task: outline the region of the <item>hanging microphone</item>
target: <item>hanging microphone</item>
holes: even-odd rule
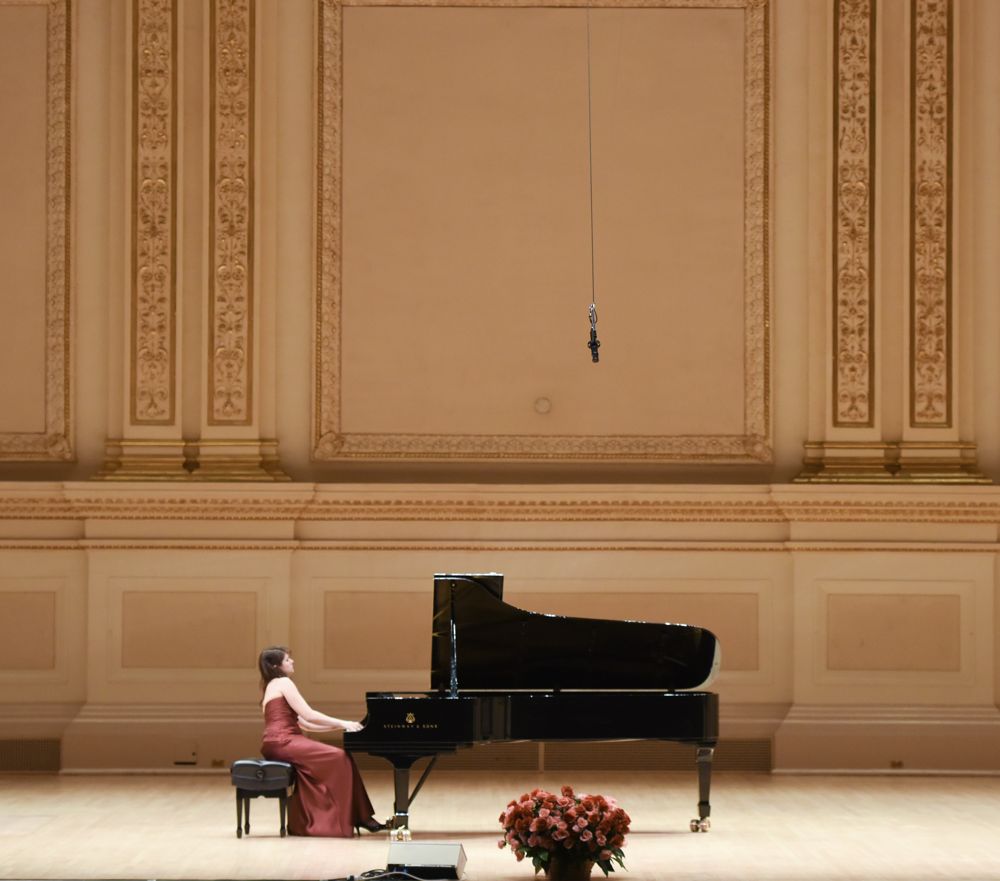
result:
[[[597,316],[596,305],[592,303],[589,307],[590,333],[590,340],[587,345],[591,352],[592,362],[596,363],[599,362],[599,348],[601,344],[597,336],[596,323],[597,325]]]

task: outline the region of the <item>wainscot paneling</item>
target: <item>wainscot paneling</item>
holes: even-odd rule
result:
[[[264,644],[288,645],[297,662],[297,680],[313,705],[346,719],[363,715],[366,690],[411,691],[429,688],[432,577],[435,572],[503,572],[507,600],[530,610],[575,615],[691,623],[715,629],[722,643],[723,667],[711,687],[720,694],[723,741],[774,744],[767,760],[776,769],[997,770],[996,564],[1000,490],[902,488],[880,492],[808,486],[634,488],[563,486],[480,487],[451,485],[358,487],[291,483],[283,486],[122,484],[0,485],[0,604],[12,644],[31,628],[40,638],[0,678],[0,739],[62,740],[62,768],[212,767],[256,749],[261,726],[255,654]]]

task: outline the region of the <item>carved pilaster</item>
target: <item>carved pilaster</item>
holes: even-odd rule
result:
[[[188,450],[191,463],[197,466],[192,475],[192,479],[216,482],[237,481],[286,481],[291,479],[282,469],[278,454],[278,442],[274,440],[244,440],[228,439],[210,440],[202,439],[198,443],[189,445]]]
[[[952,377],[953,368],[952,259],[952,75],[951,0],[914,0],[911,21],[911,73],[912,81],[910,125],[911,171],[910,198],[911,217],[910,240],[910,427],[950,428],[953,424]]]
[[[876,442],[842,442],[828,441],[820,443],[807,442],[804,446],[803,471],[793,479],[797,483],[876,483],[893,481],[899,447],[894,443]]]
[[[258,306],[255,296],[255,168],[256,66],[256,0],[213,0],[209,5],[207,42],[209,50],[208,83],[208,238],[209,248],[205,413],[200,440],[186,446],[193,479],[211,481],[288,480],[279,465],[276,441],[259,438],[259,415],[255,398],[255,325]]]
[[[132,425],[172,425],[175,420],[176,396],[176,324],[177,106],[177,11],[173,0],[135,0],[133,11],[133,133],[132,181],[131,368],[130,420]]]
[[[105,460],[100,471],[93,478],[98,480],[137,481],[185,480],[190,476],[184,465],[184,442],[180,440],[108,439],[105,443]]]
[[[835,6],[834,173],[833,342],[834,354],[833,389],[833,424],[837,427],[870,427],[874,425],[874,303],[874,216],[875,119],[874,112],[875,40],[875,0],[839,0]]]
[[[44,442],[47,457],[71,460],[74,456],[72,441],[72,392],[70,374],[72,361],[71,332],[71,190],[71,49],[70,32],[71,10],[70,0],[50,0],[48,8],[47,80],[48,84],[47,221],[46,336],[47,357],[46,430]]]
[[[833,22],[832,232],[831,327],[830,407],[827,424],[828,440],[805,444],[804,469],[795,482],[879,482],[893,480],[895,447],[876,438],[859,442],[856,431],[876,428],[875,235],[876,111],[876,0],[835,0]]]
[[[131,150],[129,202],[131,250],[129,268],[126,377],[127,403],[122,435],[106,440],[106,461],[95,478],[117,480],[187,480],[178,413],[178,343],[179,305],[177,293],[179,171],[178,28],[178,0],[133,0],[131,7],[131,83],[130,122]]]
[[[953,222],[954,82],[954,28],[952,0],[912,0],[910,23],[911,94],[910,98],[909,351],[908,423],[900,449],[900,479],[917,482],[990,482],[977,469],[975,444],[958,442],[956,383],[956,304],[953,287],[955,246]]]
[[[254,0],[215,0],[211,6],[210,43],[210,190],[209,243],[210,247],[208,353],[208,423],[212,425],[249,425],[253,419],[253,345],[254,299],[253,245],[254,239]]]

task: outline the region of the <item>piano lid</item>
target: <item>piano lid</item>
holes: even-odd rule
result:
[[[502,601],[503,576],[496,573],[488,574],[435,574],[431,689],[456,695],[459,690],[538,690],[565,689],[610,690],[665,690],[694,689],[707,685],[719,667],[719,643],[707,629],[681,624],[604,620],[535,613],[517,608]]]

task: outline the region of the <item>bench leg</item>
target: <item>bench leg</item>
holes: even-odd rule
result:
[[[242,797],[237,789],[236,796],[236,807],[237,819],[236,834],[238,838],[242,838]]]
[[[250,798],[244,798],[244,832],[249,836],[250,830]]]
[[[286,809],[287,795],[283,792],[279,797],[280,834],[280,837],[286,837]]]

